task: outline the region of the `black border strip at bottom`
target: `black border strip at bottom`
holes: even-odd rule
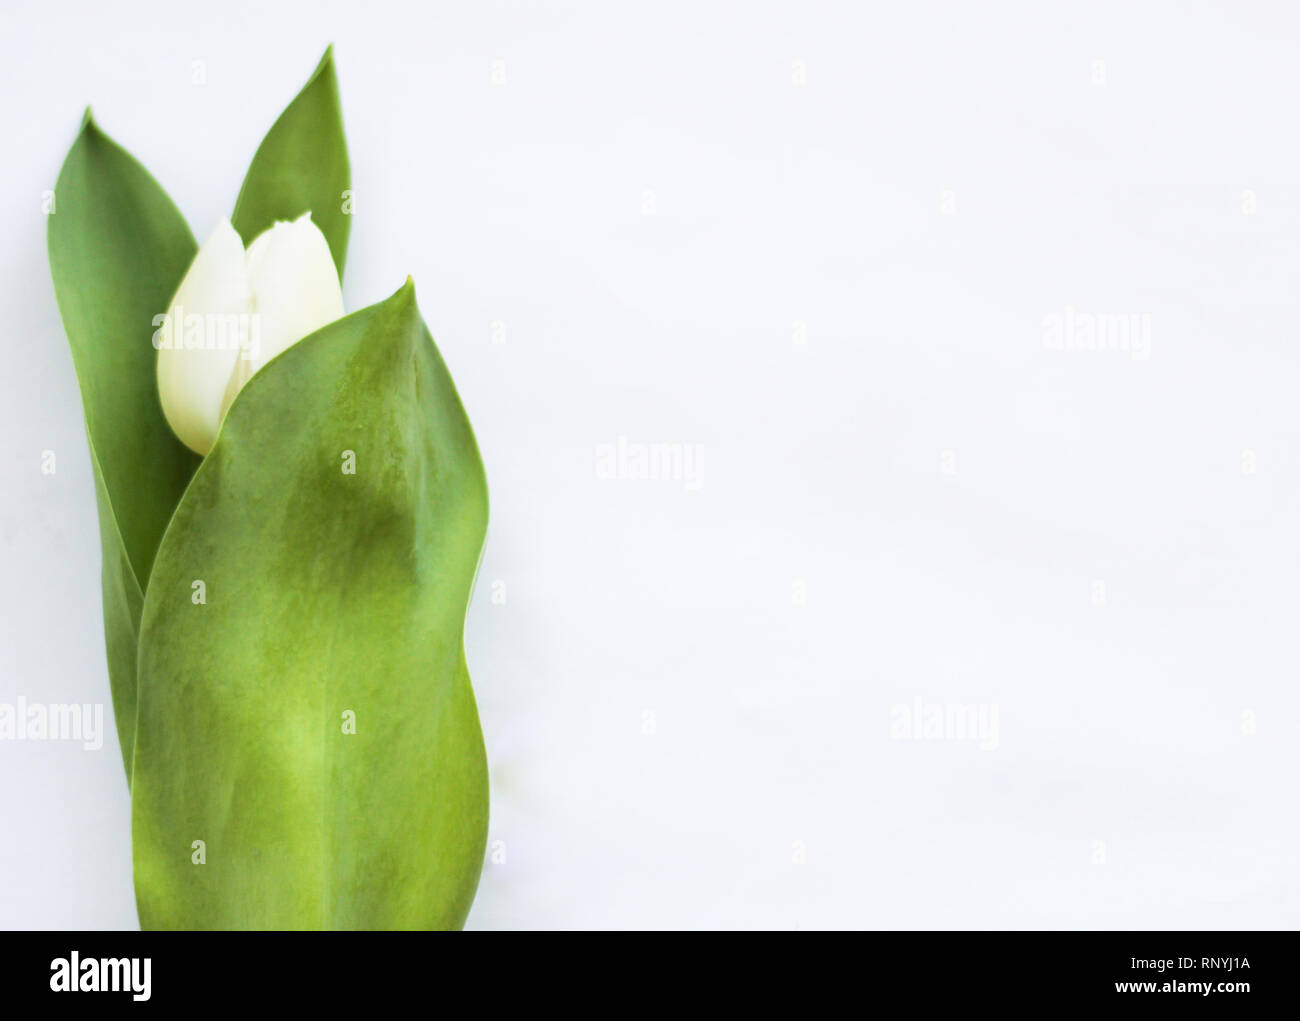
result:
[[[605,934],[590,944],[585,933],[545,934],[542,939],[489,940],[466,935],[358,933],[37,933],[0,933],[0,982],[6,1006],[100,1008],[109,1002],[135,1010],[320,1004],[335,1010],[412,999],[429,1005],[481,1000],[479,1009],[488,1011],[512,994],[541,1006],[589,1003],[607,1008],[699,1005],[700,994],[727,1005],[783,993],[815,1006],[833,993],[863,1007],[893,1003],[990,1009],[998,1006],[1173,1001],[1183,1010],[1195,1002],[1235,1011],[1248,1004],[1286,1007],[1295,999],[1289,933],[850,933],[789,936],[778,934]],[[625,991],[610,1001],[611,988]]]

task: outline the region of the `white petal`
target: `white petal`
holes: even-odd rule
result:
[[[246,253],[246,266],[259,326],[259,342],[252,358],[241,358],[235,366],[225,398],[223,413],[249,378],[271,359],[293,344],[343,315],[344,311],[339,279],[326,239],[307,213],[291,223],[279,222],[255,239]]]
[[[165,417],[176,435],[191,449],[202,455],[210,451],[224,413],[223,399],[239,353],[239,316],[248,317],[253,311],[252,295],[247,276],[243,244],[228,220],[223,219],[200,248],[172,300],[169,313],[173,346],[159,349],[157,371],[160,400]],[[249,321],[246,317],[241,321],[245,329]]]

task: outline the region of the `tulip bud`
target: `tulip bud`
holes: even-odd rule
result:
[[[341,287],[327,241],[308,213],[293,222],[278,222],[253,240],[247,251],[229,221],[223,218],[198,252],[172,300],[167,316],[156,317],[157,379],[162,408],[169,425],[186,446],[203,456],[211,449],[224,416],[240,390],[259,369],[283,350],[343,315]]]

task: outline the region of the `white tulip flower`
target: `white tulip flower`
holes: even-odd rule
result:
[[[163,414],[180,440],[197,454],[206,455],[234,398],[253,375],[274,356],[344,314],[339,278],[325,236],[306,213],[293,222],[278,222],[254,239],[246,250],[230,222],[223,218],[199,250],[171,302],[168,314],[155,317],[154,346],[158,349],[157,378]]]

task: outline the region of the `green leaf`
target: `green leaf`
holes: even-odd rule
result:
[[[133,805],[134,865],[140,921],[146,929],[376,929],[453,928],[463,924],[479,879],[486,839],[488,795],[485,753],[463,649],[464,619],[486,532],[487,486],[475,440],[450,376],[421,320],[410,281],[393,297],[329,325],[276,357],[241,391],[165,534],[144,605]]]
[[[130,778],[135,714],[137,626],[144,592],[162,533],[199,460],[174,437],[163,416],[157,395],[153,316],[164,312],[196,250],[196,243],[176,207],[144,168],[99,130],[88,111],[81,130],[66,159],[56,186],[54,211],[48,222],[48,253],[57,298],[79,383],[96,481],[103,560],[104,621],[115,719]]]
[[[269,131],[257,151],[243,183],[231,221],[246,246],[278,220],[291,221],[308,211],[327,239],[341,280],[343,274],[351,217],[343,211],[344,194],[350,187],[350,170],[342,123],[341,106],[331,45],[325,53],[311,78]]]

